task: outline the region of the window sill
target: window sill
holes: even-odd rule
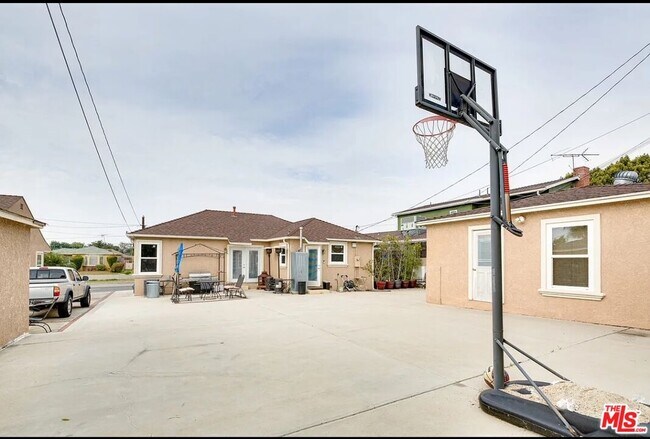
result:
[[[132,275],[136,278],[153,277],[158,277],[162,276],[162,273],[155,273],[150,272],[146,273],[136,273]]]
[[[348,267],[348,265],[347,263],[335,262],[330,262],[329,261],[328,266],[335,267]]]
[[[554,290],[538,289],[539,293],[543,296],[548,297],[554,297],[585,300],[598,301],[602,300],[606,296],[602,294],[589,292],[590,293],[575,292],[558,290]]]

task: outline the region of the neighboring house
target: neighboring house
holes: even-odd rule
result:
[[[392,234],[400,239],[401,234],[410,233],[414,242],[423,242],[423,258],[420,278],[424,280],[426,273],[426,232],[424,226],[417,226],[418,222],[488,207],[490,203],[490,195],[486,194],[477,196],[447,201],[409,209],[391,214],[397,218],[397,230],[370,234],[380,240],[387,234]],[[553,193],[575,187],[584,187],[589,185],[590,181],[589,167],[578,167],[574,169],[572,177],[564,178],[517,188],[511,190],[511,201],[548,193]]]
[[[489,206],[490,202],[490,194],[486,194],[473,197],[453,200],[409,209],[391,214],[397,217],[399,231],[416,229],[416,222],[473,210]],[[585,167],[579,167],[574,169],[574,176],[570,177],[513,189],[511,191],[511,201],[532,196],[555,192],[574,187],[583,187],[588,186],[590,182],[589,173],[589,168]]]
[[[29,267],[35,263],[35,255],[31,249],[39,247],[38,243],[32,243],[32,231],[41,229],[46,224],[34,218],[23,197],[11,195],[0,195],[0,267],[2,267],[2,274],[0,278],[0,312],[2,316],[0,320],[0,348],[28,331],[29,313]]]
[[[35,228],[31,230],[30,237],[30,256],[32,259],[30,263],[32,267],[33,266],[39,267],[43,265],[44,261],[44,255],[52,250],[51,248],[44,238],[40,229]]]
[[[240,274],[244,274],[247,287],[258,284],[258,277],[264,271],[273,277],[286,279],[292,277],[291,254],[300,250],[307,252],[309,262],[307,288],[321,288],[324,282],[329,282],[333,289],[342,281],[341,275],[347,275],[352,279],[366,277],[366,286],[371,287],[370,275],[361,269],[372,258],[374,238],[315,218],[292,222],[270,215],[237,212],[234,208],[230,211],[206,210],[126,234],[134,243],[135,295],[144,295],[144,280],[170,276],[174,273],[176,258],[175,254],[182,242],[185,250],[181,266],[181,276],[186,277],[192,273],[209,273],[227,282],[235,282]]]
[[[512,219],[524,234],[522,238],[502,230],[503,264],[503,307],[506,312],[550,318],[650,329],[650,184],[624,184],[608,186],[590,186],[537,195],[512,202]],[[427,302],[487,310],[491,307],[491,275],[489,207],[418,222],[427,228]]]
[[[88,247],[76,248],[63,248],[52,251],[54,253],[64,255],[70,257],[80,255],[84,258],[81,270],[86,271],[90,271],[95,270],[97,265],[104,265],[108,269],[107,257],[114,256],[118,258],[118,261],[123,262],[125,261],[125,255],[118,251],[100,248],[93,246],[86,246]],[[133,257],[127,256],[126,258],[131,258]]]

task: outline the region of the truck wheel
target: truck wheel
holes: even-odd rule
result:
[[[62,318],[68,317],[71,315],[72,309],[72,297],[69,293],[66,297],[66,301],[62,303],[58,303],[57,306],[58,316]]]
[[[80,299],[80,306],[86,308],[90,306],[91,298],[91,294],[90,289],[89,287],[86,291],[86,295],[84,297]]]

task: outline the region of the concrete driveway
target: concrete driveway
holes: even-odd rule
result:
[[[423,289],[402,291],[280,295],[249,290],[249,299],[173,304],[167,295],[156,299],[132,296],[132,292],[116,292],[61,332],[30,335],[0,352],[0,400],[5,402],[0,418],[0,433],[4,436],[191,436],[403,436],[519,436],[532,434],[483,413],[477,403],[478,393],[486,388],[480,375],[491,362],[491,315],[487,312],[425,304]],[[614,392],[630,398],[650,397],[650,332],[512,315],[505,315],[506,338],[578,383]],[[537,380],[554,380],[529,361],[523,364]],[[520,379],[519,373],[510,366],[510,377]]]

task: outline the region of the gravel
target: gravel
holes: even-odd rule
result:
[[[620,395],[604,391],[591,387],[584,387],[568,381],[561,381],[547,386],[540,387],[541,390],[556,407],[600,419],[602,416],[605,404],[627,404],[629,410],[634,410],[639,412],[637,423],[646,423],[650,422],[650,407],[640,403],[630,400]],[[515,396],[544,404],[544,401],[533,387],[528,385],[509,384],[504,391]],[[519,389],[526,389],[530,391],[530,394],[522,394],[517,391]]]

